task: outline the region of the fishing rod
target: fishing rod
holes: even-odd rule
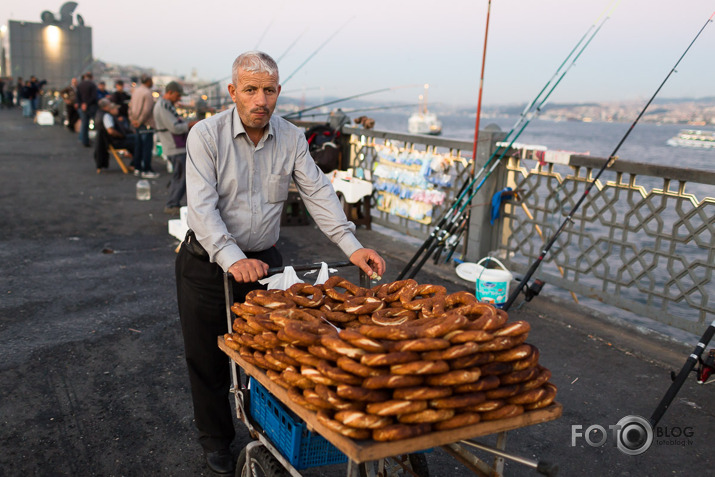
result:
[[[532,276],[540,265],[547,253],[555,243],[557,238],[565,229],[568,224],[573,221],[573,216],[586,198],[606,168],[610,167],[617,159],[616,154],[655,98],[686,55],[692,46],[707,26],[712,20],[715,14],[713,13],[690,43],[673,67],[640,112],[616,146],[606,161],[602,165],[593,179],[587,186],[581,196],[574,205],[564,220],[545,246],[536,260],[532,264],[522,279],[519,286],[512,292],[507,301],[503,306],[503,310],[508,310],[525,287]]]
[[[307,59],[300,64],[297,69],[292,72],[286,79],[282,81],[282,86],[286,83],[306,64],[331,40],[351,21],[356,17],[351,17],[341,26],[329,37],[315,50],[309,55]]]
[[[280,7],[276,9],[276,13],[271,20],[264,30],[262,34],[257,41],[253,49],[258,50],[260,44],[263,40],[267,33],[275,22],[279,14],[283,9],[283,5],[280,6]]]
[[[391,109],[420,106],[417,104],[404,104],[400,105],[381,106],[361,108],[351,109],[343,109],[342,111],[347,114],[360,112]],[[326,116],[332,114],[332,110],[331,112],[313,113],[314,114],[301,115],[301,118],[307,118],[321,116]]]
[[[276,63],[280,63],[280,62],[285,56],[305,34],[309,29],[309,27],[306,27],[306,28],[288,47],[276,60]]]
[[[346,101],[364,96],[375,94],[383,92],[390,91],[403,88],[414,87],[418,85],[404,85],[406,86],[401,86],[385,88],[380,89],[354,95],[334,100],[321,104],[303,109],[302,110],[289,113],[282,118],[287,119],[291,119],[296,116],[300,117],[305,112],[309,111],[340,102]]]
[[[460,222],[461,214],[479,190],[485,181],[533,118],[537,114],[539,113],[552,93],[601,29],[604,23],[610,18],[610,14],[598,24],[597,28],[591,33],[603,13],[601,13],[560,65],[554,74],[527,107],[509,132],[484,165],[472,179],[464,183],[452,205],[446,210],[429,236],[399,274],[397,280],[402,279],[415,266],[408,278],[413,278],[418,272],[434,251],[452,232],[444,227],[451,227]],[[476,189],[472,187],[493,161],[492,167]],[[519,127],[516,134],[508,145],[504,145]],[[419,263],[415,264],[420,257],[427,250],[427,254]],[[611,9],[612,13],[616,6]],[[564,68],[569,62],[568,67]]]
[[[472,152],[472,161],[471,176],[474,177],[476,170],[476,162],[479,136],[483,90],[485,67],[490,16],[491,4],[491,0],[488,1],[485,29],[484,43],[480,78],[476,116],[475,122],[474,137]],[[466,223],[467,235],[468,236],[469,215],[467,215]],[[435,265],[437,262],[442,249],[440,248],[435,259]]]
[[[479,135],[480,118],[481,114],[482,99],[484,79],[485,65],[486,60],[487,44],[489,25],[491,4],[491,0],[489,0],[488,4],[485,31],[484,46],[483,50],[481,71],[478,96],[478,100],[476,116],[474,140],[472,154],[473,159],[472,168],[472,176],[474,176],[476,169],[476,163],[477,151],[477,147]]]

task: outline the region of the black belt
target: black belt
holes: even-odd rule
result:
[[[189,253],[202,260],[209,261],[209,254],[198,241],[193,231],[189,229],[186,234],[184,242],[184,246]]]

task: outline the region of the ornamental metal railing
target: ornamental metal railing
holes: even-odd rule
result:
[[[694,333],[699,334],[715,316],[715,285],[712,278],[715,265],[715,198],[711,197],[715,183],[715,172],[661,166],[618,160],[604,173],[547,256],[535,276],[562,288]],[[523,273],[540,253],[545,242],[550,239],[606,159],[572,155],[565,165],[511,157],[508,162],[508,184],[520,193],[520,200],[506,205],[497,251],[508,260],[509,269]]]

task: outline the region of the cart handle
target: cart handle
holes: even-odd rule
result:
[[[529,467],[534,469],[539,473],[551,477],[556,476],[559,469],[558,465],[545,461],[536,461],[505,452],[504,450],[469,440],[461,440],[460,443],[491,453],[499,457],[505,458]]]

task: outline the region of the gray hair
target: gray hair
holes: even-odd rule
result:
[[[257,73],[266,73],[279,79],[279,73],[277,64],[273,58],[264,52],[256,51],[248,51],[238,56],[233,63],[232,72],[232,81],[234,85],[238,83],[238,70],[241,69],[248,72]]]

